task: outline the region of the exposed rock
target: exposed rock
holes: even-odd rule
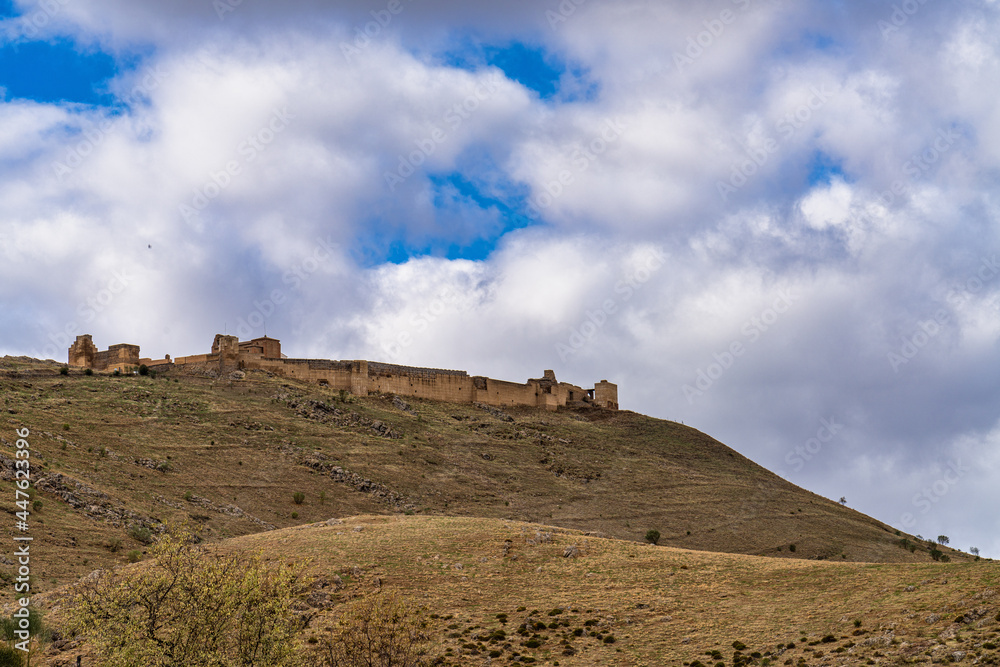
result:
[[[496,407],[477,402],[472,404],[477,408],[478,408],[488,413],[496,418],[506,422],[513,422],[515,421],[513,417]]]
[[[401,398],[398,396],[394,396],[392,402],[393,406],[402,411],[411,414],[415,415],[416,414],[412,407]]]
[[[579,548],[575,545],[570,545],[564,550],[563,557],[570,558],[575,558],[579,556],[580,552]]]
[[[384,485],[367,479],[356,473],[344,469],[336,464],[325,454],[319,451],[305,456],[293,447],[285,445],[281,449],[295,458],[298,463],[325,474],[337,482],[345,484],[357,491],[370,494],[393,506],[396,510],[413,509],[414,505],[407,503],[405,497],[393,491]]]

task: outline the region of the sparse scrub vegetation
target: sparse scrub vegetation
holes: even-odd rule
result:
[[[312,657],[316,667],[361,667],[371,665],[382,665],[394,667],[417,667],[424,664],[421,653],[429,638],[427,630],[428,626],[421,611],[397,592],[389,591],[369,595],[351,604],[341,613],[337,622],[319,641]]]
[[[153,540],[152,533],[149,527],[141,524],[135,524],[128,529],[128,535],[133,539],[143,544],[149,545]]]
[[[142,570],[104,572],[98,579],[86,581],[72,603],[71,626],[101,650],[106,667],[131,667],[135,665],[216,665],[220,667],[252,665],[290,666],[295,664],[293,640],[298,629],[291,605],[302,588],[299,569],[288,567],[269,568],[259,556],[243,553],[219,555],[192,544],[191,534],[182,530],[163,537],[153,550],[155,566]]]

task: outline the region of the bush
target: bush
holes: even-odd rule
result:
[[[22,667],[23,663],[22,656],[22,652],[5,643],[0,643],[0,667]]]
[[[422,664],[421,649],[427,642],[426,624],[420,611],[416,609],[396,592],[384,592],[371,595],[349,605],[336,624],[321,641],[315,655],[318,667],[333,667],[363,665],[390,665],[394,667],[416,667]]]
[[[789,551],[795,553],[797,548],[795,544],[790,544],[789,547]]]
[[[65,376],[69,374],[69,370],[68,366],[61,366],[59,370],[60,375],[61,375]]]
[[[135,540],[143,544],[150,544],[153,540],[151,530],[146,526],[142,524],[136,524],[128,529],[128,535]]]
[[[122,547],[123,541],[118,537],[114,537],[108,540],[107,547],[112,553],[117,553]]]
[[[302,592],[301,569],[286,566],[270,567],[261,556],[243,553],[217,554],[192,543],[196,536],[184,529],[166,534],[152,549],[150,568],[105,571],[97,578],[83,582],[70,608],[70,631],[87,637],[106,667],[169,665],[212,665],[223,667],[242,665],[267,665],[271,667],[288,667],[303,664],[293,656],[295,636],[300,627],[291,605]]]
[[[291,513],[291,517],[293,520],[298,518],[299,515],[298,512],[293,512]]]
[[[186,501],[190,501],[193,496],[193,493],[189,490],[185,492],[184,496],[184,500]]]
[[[295,492],[293,495],[293,501],[297,504],[301,505],[304,501],[305,497],[304,493],[300,492]]]
[[[32,505],[35,512],[40,512],[43,507],[43,501],[41,500],[35,500]]]
[[[147,366],[148,365],[142,364],[138,367],[138,374],[141,376],[148,376],[149,374],[149,370]]]
[[[932,559],[936,561],[940,561],[944,555],[943,552],[937,549],[931,549],[929,553]]]
[[[138,563],[141,559],[141,555],[142,557],[141,551],[137,550],[130,550],[127,555],[128,561],[130,563]]]
[[[165,473],[171,471],[172,467],[170,463],[166,461],[161,461],[156,466],[156,470],[160,472]]]
[[[89,376],[93,376],[94,373],[92,368],[86,368],[84,372],[85,375],[89,377]]]
[[[114,369],[113,373],[111,374],[115,377],[120,377],[121,375],[121,373],[119,369]]]
[[[654,529],[649,529],[645,535],[645,540],[650,543],[654,545],[658,544],[660,537],[660,532]]]

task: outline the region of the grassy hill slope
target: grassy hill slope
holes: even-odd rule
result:
[[[315,578],[311,624],[301,636],[305,646],[333,623],[340,601],[397,588],[425,608],[432,621],[430,657],[442,665],[507,664],[579,666],[611,665],[664,666],[737,664],[733,654],[758,655],[755,665],[885,665],[952,662],[1000,665],[996,650],[1000,628],[999,567],[995,562],[900,564],[872,564],[784,559],[685,550],[589,536],[570,529],[498,519],[368,515],[250,535],[222,542],[220,549],[263,550],[264,556],[279,560],[311,560],[310,572]],[[71,646],[65,656],[87,649]]]
[[[36,548],[36,586],[45,589],[73,580],[99,566],[123,562],[129,550],[144,548],[137,524],[155,527],[160,521],[190,517],[205,525],[208,537],[219,539],[362,513],[470,516],[546,523],[640,542],[649,528],[661,532],[660,544],[701,550],[852,561],[929,561],[925,545],[913,552],[899,547],[895,531],[877,521],[787,483],[726,446],[691,428],[629,412],[509,410],[505,413],[471,406],[386,397],[346,397],[258,372],[244,378],[86,376],[76,370],[63,377],[55,364],[6,358],[0,367],[0,483],[11,500],[14,428],[29,427],[41,509],[31,519]],[[2,509],[14,513],[13,500]],[[945,549],[956,560],[965,556]]]

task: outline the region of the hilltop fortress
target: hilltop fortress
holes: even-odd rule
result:
[[[100,371],[126,371],[144,365],[155,371],[215,372],[223,375],[237,371],[259,370],[363,396],[373,393],[387,393],[459,403],[477,402],[495,406],[535,406],[554,411],[561,407],[594,407],[618,410],[618,386],[603,379],[590,390],[556,380],[554,371],[546,370],[542,378],[530,379],[523,384],[470,375],[462,371],[410,367],[362,360],[344,361],[309,359],[290,359],[281,354],[280,340],[266,337],[241,342],[236,336],[216,335],[210,353],[172,359],[169,355],[159,361],[140,357],[139,345],[115,344],[105,351],[98,351],[90,334],[78,336],[68,352],[68,365]]]

